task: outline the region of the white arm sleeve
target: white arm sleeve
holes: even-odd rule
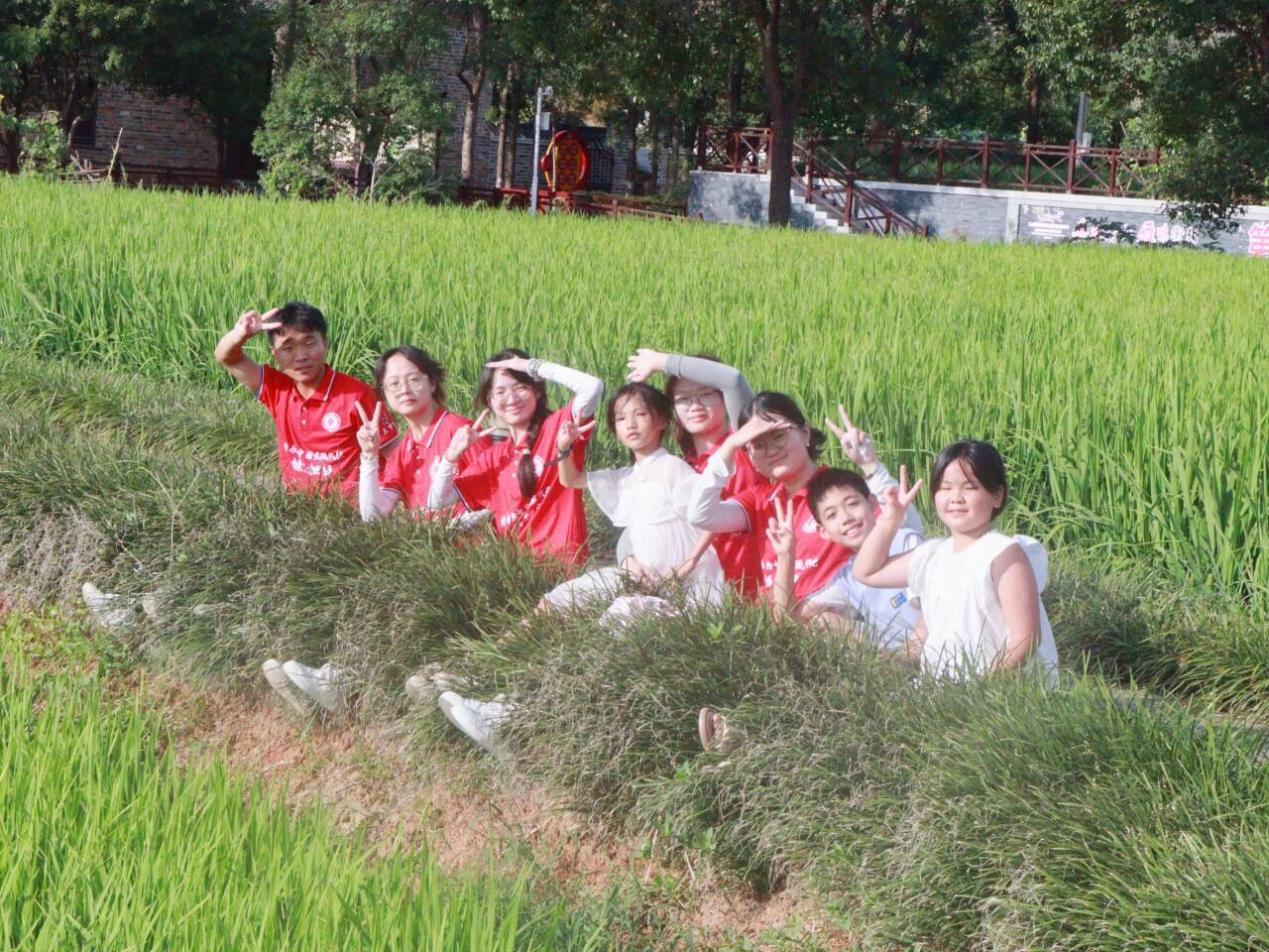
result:
[[[676,354],[667,355],[666,375],[680,377],[718,389],[723,395],[729,421],[733,429],[740,428],[739,418],[753,398],[753,392],[745,376],[735,368],[719,362]]]
[[[721,494],[731,474],[718,454],[709,459],[704,469],[692,482],[686,513],[689,524],[703,530],[721,533],[745,531],[750,529],[748,516],[744,508],[735,502],[721,500]]]
[[[898,482],[890,473],[884,465],[879,463],[872,475],[867,477],[866,481],[872,494],[881,500],[883,491],[892,486],[897,486]],[[922,518],[915,505],[910,505],[905,516],[904,526],[924,538],[925,530]]]
[[[604,392],[604,382],[598,378],[580,371],[544,360],[533,360],[530,365],[530,373],[565,387],[574,393],[573,406],[574,419],[578,421],[586,420],[594,416]]]
[[[359,481],[359,506],[361,518],[365,522],[371,522],[390,514],[396,505],[400,497],[395,491],[385,489],[378,484],[378,455],[369,461],[363,456],[360,464]]]
[[[436,460],[431,469],[431,482],[426,507],[431,510],[446,508],[459,501],[459,495],[454,486],[454,478],[457,473],[457,467],[445,459],[443,455]]]

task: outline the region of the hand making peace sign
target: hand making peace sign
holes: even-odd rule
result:
[[[845,454],[866,476],[871,475],[879,464],[871,435],[856,426],[845,411],[844,405],[838,404],[838,411],[841,422],[840,427],[830,419],[826,418],[826,424],[838,439]]]
[[[353,404],[363,424],[357,431],[357,439],[364,455],[369,456],[377,456],[380,450],[381,442],[381,436],[379,425],[382,408],[382,403],[377,400],[373,416],[368,418],[360,403]]]
[[[561,425],[557,435],[557,450],[561,456],[568,453],[579,438],[594,428],[597,420],[592,420],[588,423],[580,427],[572,420],[568,420]]]
[[[910,489],[908,483],[908,474],[906,465],[901,465],[898,486],[891,485],[884,490],[881,497],[882,511],[878,518],[878,522],[896,528],[904,523],[907,511],[919,493],[923,485],[923,479],[919,479]]]
[[[766,530],[766,535],[777,555],[790,555],[795,554],[796,546],[796,539],[793,523],[794,504],[791,499],[783,503],[778,495],[772,501],[776,514],[769,518]]]
[[[490,411],[485,408],[473,423],[462,427],[455,431],[450,444],[444,454],[445,461],[456,465],[466,451],[479,440],[495,432],[497,427],[482,429],[483,424]]]
[[[280,329],[282,324],[273,320],[282,308],[272,308],[262,316],[259,312],[253,309],[247,311],[240,315],[235,324],[235,328],[239,333],[243,342],[263,332],[267,332]]]

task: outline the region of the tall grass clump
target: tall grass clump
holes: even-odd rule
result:
[[[543,659],[534,694],[520,704],[512,727],[517,755],[623,825],[654,833],[698,856],[726,861],[764,889],[791,880],[821,891],[840,909],[865,947],[961,949],[1254,949],[1269,940],[1269,888],[1261,872],[1269,842],[1269,773],[1265,733],[1247,728],[1206,724],[1174,704],[1127,704],[1097,679],[1068,679],[1055,691],[1023,678],[998,678],[975,684],[915,685],[900,668],[858,644],[827,644],[804,631],[779,631],[755,615],[749,628],[738,623],[694,639],[692,624],[649,624],[621,635],[579,634]],[[694,749],[695,707],[717,704],[744,739],[729,752],[701,754]]]
[[[602,927],[567,915],[560,904],[532,899],[526,881],[507,882],[490,875],[445,877],[427,853],[373,857],[365,843],[336,834],[328,817],[313,809],[295,817],[258,786],[235,777],[221,764],[186,770],[176,768],[155,718],[131,702],[113,703],[97,683],[36,676],[18,659],[8,657],[0,668],[0,795],[0,892],[5,899],[0,919],[0,947],[11,949],[97,948],[376,949],[442,950],[593,949],[604,947]]]
[[[332,318],[335,363],[364,377],[381,349],[407,340],[430,347],[450,366],[456,408],[467,409],[476,372],[487,355],[512,343],[618,380],[627,354],[637,346],[716,352],[744,369],[757,387],[792,391],[817,417],[841,401],[875,434],[889,457],[923,469],[940,446],[963,435],[992,439],[1006,456],[1018,506],[1012,524],[1050,540],[1096,550],[1117,564],[1139,565],[1237,597],[1264,616],[1269,580],[1269,533],[1260,510],[1269,489],[1269,365],[1262,325],[1262,263],[1239,258],[1078,247],[1043,248],[839,239],[833,236],[504,214],[479,210],[363,207],[346,203],[280,204],[253,199],[69,188],[29,182],[0,182],[7,227],[0,231],[0,335],[8,347],[44,356],[68,357],[137,375],[230,384],[209,357],[214,343],[240,310],[299,297],[315,302]]]

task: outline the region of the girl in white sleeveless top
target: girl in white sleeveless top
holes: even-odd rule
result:
[[[949,536],[924,543],[911,552],[889,556],[890,544],[922,482],[908,489],[906,469],[901,469],[900,485],[885,492],[883,512],[856,557],[852,570],[857,580],[874,587],[905,587],[920,609],[924,624],[909,647],[924,671],[936,677],[961,678],[1004,670],[1023,669],[1037,672],[1050,684],[1056,679],[1057,655],[1053,635],[1040,595],[1047,581],[1047,555],[1041,543],[1026,536],[1008,536],[994,529],[993,521],[1006,504],[1007,492],[1003,459],[991,444],[979,441],[960,441],[943,448],[933,466],[932,483],[937,514],[949,531]]]

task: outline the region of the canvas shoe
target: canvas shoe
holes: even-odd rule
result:
[[[328,663],[318,668],[312,668],[293,659],[282,664],[283,671],[292,684],[328,712],[334,713],[347,708],[346,676],[345,672]]]
[[[505,702],[501,695],[493,701],[483,702],[464,698],[452,691],[445,691],[438,697],[438,705],[449,721],[468,737],[489,753],[499,756],[501,752],[495,742],[495,735],[498,725],[510,716],[513,706]]]
[[[409,699],[417,705],[429,707],[436,704],[440,695],[445,692],[454,690],[459,681],[455,676],[444,671],[436,664],[430,664],[406,680],[404,688]]]
[[[135,599],[112,593],[105,593],[90,582],[85,582],[81,589],[84,602],[96,621],[104,627],[110,629],[126,627],[137,621],[141,613],[140,607]]]
[[[297,712],[307,716],[313,712],[313,702],[305,695],[296,689],[284,671],[282,663],[272,658],[265,661],[262,665],[262,671],[266,680],[270,686],[280,696]]]

